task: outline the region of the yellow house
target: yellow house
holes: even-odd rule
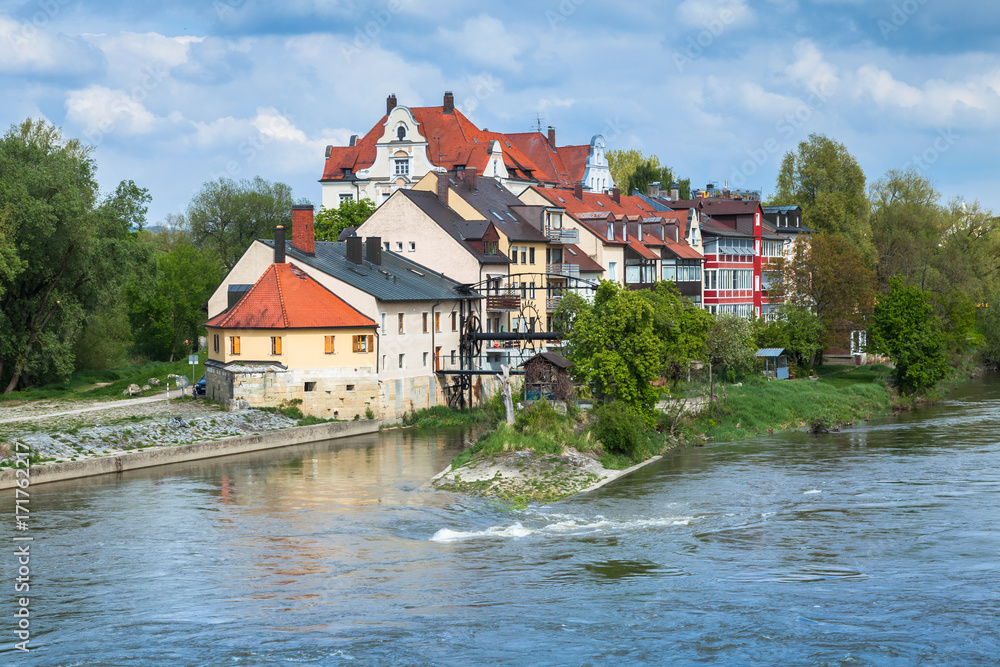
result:
[[[230,405],[273,406],[292,399],[302,399],[304,413],[325,417],[352,418],[355,414],[362,415],[377,405],[378,387],[375,341],[377,323],[348,304],[290,262],[271,264],[253,287],[234,306],[207,321],[209,358],[206,364],[206,392],[208,397]]]

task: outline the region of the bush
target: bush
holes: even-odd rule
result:
[[[625,403],[618,401],[614,401],[594,410],[597,421],[591,428],[592,433],[603,445],[604,449],[610,453],[624,455],[634,459],[640,458],[643,454],[643,449],[646,442],[644,419]]]

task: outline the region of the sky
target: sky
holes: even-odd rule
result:
[[[320,204],[325,146],[346,145],[351,134],[365,135],[382,116],[389,93],[405,106],[441,106],[444,91],[454,91],[456,105],[480,127],[508,133],[555,126],[559,145],[588,143],[594,134],[604,134],[608,149],[634,148],[653,155],[698,187],[710,182],[773,193],[782,156],[816,132],[842,143],[858,161],[871,185],[891,169],[915,168],[933,183],[945,201],[958,197],[1000,212],[996,149],[1000,133],[1000,5],[966,0],[636,0],[520,0],[487,3],[452,0],[183,0],[159,1],[0,0],[0,122],[4,130],[28,117],[44,118],[93,147],[103,193],[128,178],[151,191],[150,225],[182,213],[204,183],[221,178],[263,178],[291,185],[295,199]]]

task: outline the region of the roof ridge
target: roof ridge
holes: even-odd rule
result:
[[[271,265],[274,269],[274,274],[277,294],[278,296],[278,302],[281,309],[282,321],[286,329],[290,326],[290,321],[287,312],[284,295],[282,291],[280,278],[278,274],[278,264],[273,264]],[[291,265],[289,262],[289,268]]]

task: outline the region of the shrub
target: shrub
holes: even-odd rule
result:
[[[605,450],[611,453],[621,454],[633,458],[638,458],[642,455],[642,451],[646,441],[643,418],[628,406],[620,401],[614,401],[594,410],[597,421],[591,428],[593,434],[603,445]]]

